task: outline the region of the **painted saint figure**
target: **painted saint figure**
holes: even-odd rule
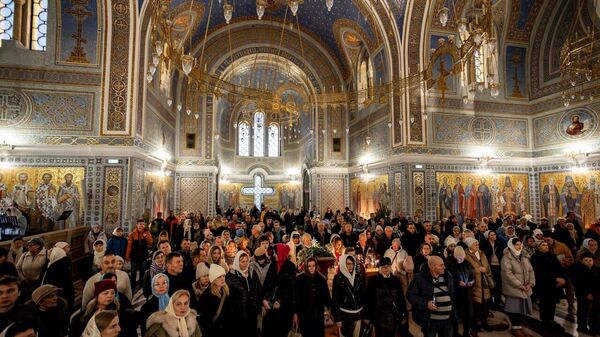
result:
[[[566,132],[568,135],[575,136],[581,135],[584,131],[585,133],[584,127],[584,123],[580,122],[580,116],[576,114],[571,117],[571,119],[572,123],[567,127]]]
[[[452,214],[452,189],[449,184],[447,177],[443,177],[442,183],[439,190],[438,197],[438,205],[440,212],[440,219],[447,218]]]
[[[42,228],[47,231],[53,230],[53,222],[57,212],[57,208],[58,204],[56,196],[57,196],[57,191],[55,185],[51,183],[53,176],[49,173],[44,173],[42,176],[42,183],[37,188],[35,194],[37,208],[42,217]]]
[[[495,215],[499,212],[503,211],[503,208],[505,203],[497,177],[496,176],[493,180],[491,188],[491,208],[493,215]]]
[[[504,211],[505,213],[512,212],[516,212],[515,202],[516,200],[515,191],[513,187],[509,176],[505,176],[505,184],[503,188],[502,195],[504,199],[505,204],[504,205]]]
[[[565,177],[565,182],[561,191],[561,197],[562,210],[563,214],[567,214],[567,213],[572,211],[577,215],[581,215],[580,204],[581,199],[581,195],[571,175]]]
[[[515,192],[516,204],[517,212],[520,213],[523,211],[527,211],[526,206],[526,191],[522,181],[519,180],[517,183],[517,189],[516,187]]]
[[[482,178],[480,184],[477,189],[477,218],[481,219],[483,217],[488,217],[492,215],[490,204],[491,198],[490,190],[486,183],[485,178]]]
[[[2,199],[6,197],[7,195],[8,186],[3,182],[4,178],[4,175],[0,173],[0,199]]]
[[[455,179],[455,184],[452,190],[452,198],[453,202],[452,207],[452,214],[459,216],[460,215],[464,215],[464,205],[465,191],[461,182],[460,176]]]
[[[476,217],[477,193],[477,189],[475,186],[471,177],[467,177],[467,183],[465,187],[465,200],[466,198],[465,207],[465,217],[473,219]]]
[[[581,209],[583,224],[585,226],[595,223],[597,219],[600,215],[596,207],[599,200],[600,202],[600,195],[598,194],[600,191],[600,187],[597,185],[595,176],[591,176],[588,184],[586,184],[581,195]]]
[[[13,186],[12,193],[12,197],[15,203],[22,212],[28,213],[33,204],[35,196],[35,191],[32,186],[28,183],[29,175],[24,172],[18,175],[18,183]]]
[[[555,224],[559,214],[560,197],[558,189],[555,183],[555,178],[549,178],[548,184],[543,187],[542,198],[544,210],[544,215],[548,220],[550,224]]]
[[[59,188],[57,197],[59,205],[59,213],[61,214],[65,211],[72,211],[71,215],[65,220],[65,228],[75,227],[79,219],[79,208],[81,197],[80,192],[77,186],[73,182],[73,174],[67,173],[64,177],[64,182]]]

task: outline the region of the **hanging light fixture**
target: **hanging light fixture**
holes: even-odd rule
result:
[[[326,0],[325,3],[326,1],[326,5],[329,13],[330,12],[331,12],[334,2],[334,0]]]
[[[229,24],[231,19],[232,19],[232,16],[234,8],[233,5],[229,4],[226,0],[223,6],[224,16],[227,24]]]
[[[189,75],[190,74],[192,70],[194,65],[195,59],[191,54],[185,54],[181,56],[182,66],[183,71],[185,75]]]
[[[167,100],[167,104],[170,108],[171,107],[173,103],[173,99],[170,97],[168,97]]]
[[[299,4],[301,3],[301,0],[289,0],[288,2],[288,6],[289,6],[293,15],[296,16],[297,13],[299,8]]]
[[[158,40],[154,43],[156,53],[158,56],[162,56],[163,50],[163,46],[162,41]]]

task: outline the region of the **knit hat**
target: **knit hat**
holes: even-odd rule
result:
[[[119,261],[123,264],[125,263],[124,259],[122,259],[124,258],[118,255],[116,255],[114,256],[115,260]]]
[[[56,286],[50,284],[46,284],[41,286],[34,290],[31,296],[32,299],[36,306],[39,305],[42,300],[47,297],[62,290],[62,289],[56,287]]]
[[[28,244],[31,245],[37,245],[44,249],[45,245],[45,241],[41,238],[37,237],[39,238],[34,238],[30,240],[29,240]]]
[[[474,238],[470,237],[469,237],[465,239],[464,242],[467,246],[467,247],[471,247],[474,244],[479,242]]]
[[[245,233],[243,229],[239,228],[241,229],[237,229],[235,235],[236,233],[236,237],[243,237]]]
[[[94,283],[94,297],[96,297],[101,293],[104,291],[112,289],[116,292],[117,292],[117,287],[116,283],[112,280],[110,279],[105,279],[107,280],[102,280]]]
[[[377,225],[375,229],[376,232],[379,231],[383,232],[383,229],[381,225]]]
[[[262,247],[258,247],[257,249],[256,247],[254,254],[255,258],[257,258],[266,255],[266,249]]]
[[[543,231],[538,228],[537,228],[533,231],[533,235],[534,237],[538,235],[539,234],[543,235]]]
[[[211,264],[209,271],[209,280],[211,283],[215,280],[221,276],[225,275],[226,273],[225,269],[219,265],[215,264]]]
[[[445,240],[444,245],[447,247],[452,244],[457,245],[457,241],[454,237],[450,236],[448,236]]]
[[[202,262],[198,264],[196,268],[196,275],[195,273],[196,279],[198,279],[201,277],[209,275],[209,269],[205,262],[204,264]]]

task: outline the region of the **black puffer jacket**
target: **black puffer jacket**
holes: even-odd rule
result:
[[[332,307],[332,314],[335,321],[340,322],[345,318],[350,316],[354,320],[360,319],[362,314],[360,311],[366,303],[366,291],[363,282],[362,276],[356,269],[353,271],[354,277],[353,285],[345,274],[348,272],[341,272],[347,268],[344,263],[346,255],[345,255],[340,258],[340,272],[333,278]],[[349,314],[348,311],[357,312],[353,314]]]
[[[258,304],[257,297],[257,288],[256,283],[251,276],[244,277],[237,271],[231,272],[226,275],[226,283],[235,295],[235,304],[238,311],[241,315],[240,320],[244,322],[254,322],[254,328],[256,325],[256,316],[258,312],[257,305]]]
[[[403,293],[400,279],[392,274],[389,278],[385,278],[382,273],[370,278],[367,291],[368,297],[367,309],[365,315],[368,319],[372,321],[377,329],[381,329],[387,331],[395,331],[400,325],[400,321],[407,318],[406,301]]]

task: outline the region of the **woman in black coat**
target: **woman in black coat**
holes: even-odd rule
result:
[[[333,282],[332,305],[332,315],[343,336],[352,336],[356,325],[363,317],[362,309],[366,302],[366,292],[361,275],[357,272],[356,262],[353,256],[347,255],[341,255],[339,262],[339,273],[335,275]]]
[[[497,240],[497,233],[489,230],[484,233],[484,237],[488,240],[481,244],[481,249],[485,254],[489,262],[492,275],[496,286],[491,290],[494,308],[501,308],[502,286],[501,263],[506,245],[501,240]]]
[[[66,255],[65,251],[59,247],[55,247],[50,250],[49,257],[48,267],[42,281],[42,284],[51,284],[62,289],[62,296],[68,303],[70,313],[74,303],[74,291],[71,268],[72,264],[70,257]]]
[[[316,259],[311,257],[304,262],[304,273],[299,275],[296,279],[296,284],[294,290],[294,309],[293,324],[299,327],[299,332],[304,336],[323,337],[325,333],[324,324],[324,313],[325,307],[331,308],[331,300],[326,279],[318,270],[318,264]]]
[[[203,292],[197,304],[197,308],[199,316],[198,319],[203,337],[236,336],[240,336],[238,329],[238,324],[239,310],[235,306],[235,300],[228,286],[225,281],[225,269],[219,265],[215,264],[211,264],[209,275],[210,284],[209,289]],[[218,310],[221,305],[221,311]]]
[[[262,335],[264,337],[278,337],[283,336],[288,333],[292,325],[293,307],[293,296],[296,274],[296,267],[289,259],[290,246],[283,244],[276,244],[275,247],[277,259],[276,263],[277,273],[274,278],[265,280],[270,284],[265,284],[266,290],[266,297],[262,299],[262,305],[265,311]]]
[[[540,320],[544,323],[554,324],[554,320],[556,305],[559,295],[559,289],[565,284],[564,272],[556,256],[550,251],[547,243],[543,241],[538,244],[537,251],[532,255],[531,260],[535,275],[536,282],[534,291],[539,299],[540,316]]]
[[[240,334],[249,337],[253,337],[258,336],[257,323],[257,286],[255,281],[249,271],[249,257],[247,253],[243,251],[238,251],[234,258],[232,266],[225,279],[228,286],[233,295],[235,306],[239,313],[236,325]]]
[[[467,337],[471,336],[470,331],[470,327],[473,316],[473,303],[472,288],[475,282],[475,277],[474,272],[465,261],[466,254],[462,246],[457,246],[454,250],[453,255],[448,256],[446,265],[449,272],[453,277],[454,281],[455,291],[454,304],[456,307],[459,317],[463,324],[463,336]],[[458,320],[453,320],[454,330],[454,336],[458,336]]]

